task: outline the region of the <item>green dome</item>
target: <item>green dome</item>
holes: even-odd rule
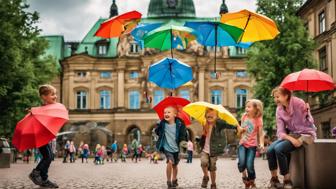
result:
[[[148,11],[148,15],[146,15],[150,18],[171,17],[195,17],[195,8],[193,0],[151,0],[149,4]]]

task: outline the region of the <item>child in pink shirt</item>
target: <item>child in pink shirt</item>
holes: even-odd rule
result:
[[[260,147],[263,152],[264,148],[264,140],[263,125],[262,116],[263,110],[263,106],[261,101],[256,99],[251,99],[246,102],[245,112],[242,116],[241,121],[241,126],[245,132],[241,136],[238,149],[238,169],[242,174],[242,178],[244,185],[245,183],[245,188],[249,188],[253,189],[256,188],[255,181],[256,176],[254,168],[254,161],[258,144],[258,136],[259,134]]]

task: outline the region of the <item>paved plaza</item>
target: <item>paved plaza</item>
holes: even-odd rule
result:
[[[73,163],[62,163],[62,159],[58,159],[51,164],[49,171],[49,176],[50,180],[54,181],[62,188],[113,188],[134,189],[153,188],[157,189],[166,188],[165,165],[165,161],[161,161],[157,164],[150,164],[147,159],[142,159],[142,161],[137,163],[133,163],[129,160],[125,163],[112,163],[108,162],[103,165],[94,165],[91,158],[89,163],[82,164],[80,160]],[[0,188],[39,188],[29,180],[28,175],[32,169],[37,165],[33,163],[25,164],[20,161],[16,164],[11,164],[11,168],[7,169],[0,169]],[[229,189],[238,189],[243,188],[240,175],[237,168],[237,160],[220,158],[217,164],[217,182],[218,188]],[[194,159],[192,164],[187,164],[184,160],[180,162],[179,167],[178,180],[180,189],[196,189],[200,188],[202,173],[200,166],[200,159]],[[267,165],[267,161],[257,158],[255,162],[255,166],[257,177],[256,181],[258,188],[264,188],[268,182],[269,176]]]

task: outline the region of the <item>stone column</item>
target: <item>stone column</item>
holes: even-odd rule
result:
[[[125,107],[124,102],[125,98],[124,97],[125,93],[124,95],[124,69],[119,69],[117,70],[118,74],[118,83],[117,92],[118,98],[117,107]]]
[[[233,81],[232,79],[228,79],[227,92],[227,97],[228,101],[227,106],[231,107],[235,107],[235,94],[233,86]],[[231,77],[233,77],[232,75]]]
[[[198,77],[199,81],[198,94],[198,100],[200,101],[204,101],[205,99],[203,98],[205,98],[204,94],[205,90],[204,88],[205,82],[205,70],[204,68],[200,68],[199,70]]]

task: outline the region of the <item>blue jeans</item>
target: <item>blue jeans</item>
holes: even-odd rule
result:
[[[187,154],[188,154],[187,163],[192,163],[193,151],[189,151],[188,149]]]
[[[40,174],[42,178],[44,181],[48,179],[48,170],[52,161],[53,155],[51,148],[49,144],[47,144],[38,148],[43,158],[42,159],[39,163],[36,168],[36,170],[40,171]]]
[[[267,151],[267,156],[269,168],[271,171],[276,170],[277,170],[279,164],[280,169],[280,173],[281,175],[285,175],[289,173],[289,172],[290,152],[294,151],[297,149],[290,141],[286,140],[277,140],[270,145]]]
[[[254,180],[256,177],[254,166],[254,161],[256,153],[256,147],[249,147],[249,148],[242,146],[244,145],[239,145],[238,150],[238,168],[240,172],[242,172],[246,169],[247,169],[248,177],[249,180]]]

